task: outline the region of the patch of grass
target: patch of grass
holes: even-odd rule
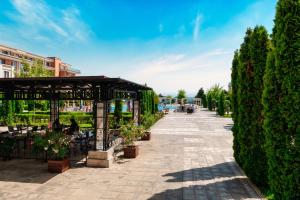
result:
[[[224,114],[224,118],[232,118],[232,115],[230,114]]]

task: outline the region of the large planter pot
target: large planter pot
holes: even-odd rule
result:
[[[61,173],[69,169],[70,167],[70,163],[68,159],[63,159],[65,160],[48,160],[48,171],[50,172],[57,173]]]
[[[138,155],[139,151],[139,147],[135,145],[132,145],[124,147],[124,157],[127,158],[136,158]]]
[[[141,140],[148,141],[151,139],[151,132],[150,131],[146,131],[144,135],[144,136],[141,137]]]

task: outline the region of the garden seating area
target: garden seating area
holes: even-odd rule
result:
[[[29,158],[45,160],[47,159],[47,154],[39,152],[35,149],[35,143],[38,142],[37,139],[39,137],[45,137],[46,133],[51,130],[44,126],[33,126],[19,125],[15,127],[11,126],[6,127],[2,126],[0,130],[0,157],[5,160],[16,158],[22,158],[31,159]],[[87,151],[93,147],[94,135],[92,131],[86,129],[75,134],[69,136],[70,140],[69,151],[70,160],[76,160],[81,159],[86,157]],[[63,126],[63,130],[66,134],[66,130],[70,127],[66,126]]]

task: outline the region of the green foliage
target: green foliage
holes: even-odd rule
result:
[[[22,113],[24,109],[24,101],[22,100],[16,100],[15,102],[14,100],[15,108],[15,113]]]
[[[249,150],[252,154],[248,154],[247,163],[249,169],[246,173],[252,180],[255,183],[263,189],[268,188],[267,173],[267,166],[266,155],[264,147],[265,140],[263,130],[263,107],[262,103],[263,85],[263,78],[265,71],[269,43],[268,34],[265,28],[261,26],[258,26],[254,28],[251,38],[250,45],[250,55],[251,59],[252,69],[247,68],[247,74],[251,76],[248,80],[251,81],[247,91],[251,97],[248,102],[248,104],[251,108],[251,112],[246,114],[249,119],[252,123],[251,124],[250,132],[247,133],[247,136],[251,142],[247,144]]]
[[[178,91],[178,95],[177,96],[178,100],[180,100],[180,101],[185,98],[186,98],[186,94],[185,90],[182,89]],[[183,103],[185,102],[180,102]]]
[[[216,99],[212,99],[211,102],[211,104],[212,110],[216,110],[217,103]]]
[[[157,112],[158,110],[158,103],[159,101],[157,96],[154,91],[150,90],[146,91],[142,91],[140,94],[141,100],[141,112],[142,114],[151,113],[153,114]]]
[[[267,32],[263,26],[258,26],[253,29],[248,29],[239,53],[236,50],[232,65],[232,101],[234,126],[233,128],[234,142],[233,146],[234,150],[234,156],[236,160],[245,172],[254,183],[264,189],[268,188],[267,173],[267,160],[264,147],[265,141],[262,127],[263,123],[263,119],[262,110],[263,108],[261,100],[263,91],[263,80],[268,50],[268,45],[269,41]]]
[[[264,108],[264,126],[266,141],[266,150],[268,161],[268,170],[270,189],[274,195],[274,199],[286,200],[289,199],[300,199],[300,114],[300,84],[300,20],[300,0],[279,0],[277,4],[277,9],[275,21],[275,25],[272,36],[272,51],[269,55],[264,80],[263,104]]]
[[[250,54],[250,44],[252,32],[252,29],[247,29],[243,44],[241,45],[239,58],[238,75],[239,76],[238,81],[239,86],[237,92],[238,98],[237,96],[238,104],[238,120],[237,118],[238,135],[237,137],[240,148],[239,157],[237,160],[246,173],[250,170],[248,164],[246,163],[249,152],[247,147],[250,142],[247,136],[248,132],[250,132],[251,127],[249,126],[252,122],[248,114],[251,112],[252,95],[249,92],[249,87],[251,87],[252,70],[253,68],[251,61]],[[249,73],[246,71],[249,70]]]
[[[15,138],[11,138],[7,137],[3,139],[1,143],[0,141],[0,156],[2,156],[3,160],[11,159],[10,158],[11,154],[13,151],[15,144],[16,146],[16,142]]]
[[[207,97],[205,93],[202,95],[201,101],[203,106],[203,108],[207,108],[208,104],[207,106]]]
[[[138,133],[137,126],[135,126],[133,121],[132,121],[128,123],[126,123],[122,125],[121,126],[119,130],[120,130],[120,133],[124,140],[124,144],[127,145],[133,145],[135,140],[137,139]]]
[[[119,121],[120,122],[121,119],[122,121],[122,105],[123,105],[121,100],[115,100],[115,104],[114,115],[114,119],[118,125]]]
[[[200,88],[196,96],[194,97],[197,98],[202,98],[205,93],[203,88]]]
[[[208,110],[211,111],[213,110],[212,101],[212,97],[210,93],[208,93],[207,98],[207,102]]]
[[[44,136],[39,136],[38,134],[34,140],[38,143],[34,144],[34,148],[37,152],[38,151],[43,149],[47,154],[49,159],[60,160],[67,158],[69,149],[70,141],[69,137],[59,132],[46,132],[48,133]]]
[[[216,99],[214,100],[218,101],[220,94],[223,90],[223,88],[218,84],[216,84],[210,88],[207,93],[207,95],[209,95],[213,98],[211,99]]]
[[[13,115],[14,105],[13,101],[9,100],[4,100],[1,102],[0,117],[1,121],[2,121],[6,124],[8,125],[12,125],[13,121]]]
[[[215,84],[214,86],[210,88],[207,92],[207,102],[208,110],[210,110],[211,111],[216,109],[220,95],[220,94],[223,90],[222,87],[219,86],[219,84]]]
[[[232,108],[232,117],[234,124],[232,128],[233,136],[233,143],[234,157],[237,162],[240,163],[239,160],[239,155],[240,149],[238,129],[238,96],[239,78],[238,74],[239,56],[239,52],[237,49],[234,54],[234,57],[232,62],[231,75],[231,88],[232,94],[231,98]]]
[[[51,71],[46,69],[43,64],[43,61],[41,60],[37,60],[30,64],[24,60],[21,61],[23,62],[21,62],[23,66],[21,67],[19,72],[16,73],[16,76],[19,77],[25,77],[23,78],[30,77],[49,77],[55,75]]]
[[[149,130],[152,125],[156,122],[155,115],[149,114],[147,114],[143,116],[141,122],[143,126],[144,126],[146,130]]]
[[[231,102],[229,100],[225,100],[225,111],[228,116],[230,112],[230,108]]]
[[[45,147],[47,144],[48,143],[44,137],[46,137],[39,134],[38,134],[34,136],[32,150],[35,154],[37,154],[45,152]]]
[[[217,114],[221,116],[224,116],[225,112],[225,103],[224,92],[223,90],[220,94],[219,101],[218,100]]]

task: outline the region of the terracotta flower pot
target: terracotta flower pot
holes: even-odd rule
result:
[[[63,159],[65,160],[48,160],[48,171],[50,172],[57,173],[61,173],[69,169],[70,167],[70,163],[68,159]]]
[[[141,138],[141,140],[148,141],[151,139],[151,133],[152,132],[149,131],[145,132],[145,133]]]
[[[127,158],[136,158],[138,155],[139,151],[139,147],[135,145],[132,145],[124,147],[124,157]]]

